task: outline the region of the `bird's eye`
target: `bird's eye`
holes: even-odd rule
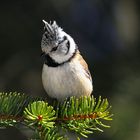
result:
[[[58,50],[57,49],[57,47],[53,47],[55,48],[52,48],[51,52]]]
[[[66,39],[67,41],[67,37],[65,35],[61,41],[60,40],[58,44],[60,44],[64,42]]]

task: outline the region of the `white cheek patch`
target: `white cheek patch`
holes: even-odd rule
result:
[[[72,57],[76,50],[76,45],[74,41],[71,36],[70,36],[64,32],[62,30],[61,33],[62,31],[61,35],[64,34],[62,35],[66,36],[69,42],[69,50],[68,52],[68,47],[66,46],[62,46],[61,50],[62,48],[61,52],[64,52],[64,54],[59,52],[61,51],[60,50],[57,52],[49,55],[51,56],[54,61],[55,59],[55,62],[59,63],[63,63],[67,61]],[[66,43],[64,44],[63,42],[63,45],[66,45]]]
[[[62,54],[65,55],[68,49],[66,49],[68,48],[64,46],[61,50]]]
[[[60,53],[61,51],[63,55],[66,55],[69,50],[69,49],[67,45],[68,40],[66,40],[60,45],[59,49]]]

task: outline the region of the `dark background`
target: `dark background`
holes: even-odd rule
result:
[[[81,52],[89,65],[90,70],[92,74],[94,86],[94,94],[97,98],[100,95],[105,98],[106,96],[113,107],[111,111],[115,114],[114,119],[111,123],[111,129],[105,129],[104,133],[95,132],[89,139],[98,140],[139,140],[140,138],[140,93],[140,46],[140,32],[139,28],[140,24],[140,19],[139,8],[140,4],[139,0],[39,0],[41,1],[33,0],[18,0],[6,1],[6,0],[0,3],[0,92],[6,92],[15,91],[28,94],[34,96],[39,96],[46,97],[45,92],[42,86],[41,77],[42,65],[43,63],[40,58],[41,51],[40,44],[43,31],[43,26],[42,19],[49,21],[56,20],[59,25],[69,34],[73,37],[78,45]],[[23,140],[27,139],[21,132],[12,128],[4,130],[0,130],[0,140],[13,140],[18,139]]]

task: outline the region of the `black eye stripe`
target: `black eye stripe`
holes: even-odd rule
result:
[[[51,52],[58,50],[57,49],[57,47],[53,47],[55,48],[52,48]]]
[[[62,40],[57,44],[59,44],[63,43],[66,39],[67,41],[67,37],[65,35]]]
[[[66,51],[65,55],[68,54],[70,47],[70,42],[68,41],[66,35],[65,37],[64,35],[63,40],[62,40],[57,44],[60,44],[64,42],[66,39],[67,41],[66,45],[67,49],[67,53]],[[51,51],[52,52],[57,50],[58,46],[54,47],[53,47]]]
[[[68,40],[67,45],[67,47],[70,47],[70,42]]]
[[[68,41],[66,45],[67,45],[67,49],[68,48],[66,53],[64,54],[67,55],[68,54],[70,47],[70,42]]]

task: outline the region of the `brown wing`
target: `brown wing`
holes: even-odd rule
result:
[[[76,56],[80,63],[83,67],[85,71],[85,72],[86,75],[84,75],[92,81],[91,75],[89,70],[88,67],[87,63],[86,62],[80,54],[79,50],[76,55]]]

